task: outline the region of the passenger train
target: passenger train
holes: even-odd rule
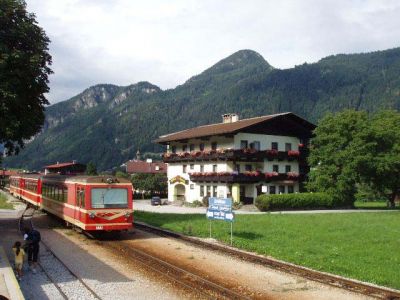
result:
[[[132,186],[131,182],[126,179],[107,176],[69,176],[53,174],[49,175],[31,174],[19,174],[10,177],[10,193],[15,196],[38,208],[48,212],[64,220],[68,223],[88,232],[103,231],[122,231],[132,228],[133,216],[133,207]]]

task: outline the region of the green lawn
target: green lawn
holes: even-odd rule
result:
[[[7,200],[5,196],[1,194],[0,195],[0,209],[13,209],[13,205],[9,203],[7,203]]]
[[[234,225],[234,246],[277,258],[286,261],[328,272],[377,284],[400,289],[400,212],[380,213],[311,214],[251,215],[236,215]],[[209,222],[204,215],[188,214],[161,214],[136,211],[135,216],[136,220],[164,228],[194,236],[209,237]],[[213,221],[213,238],[229,243],[230,235],[230,224],[222,221]]]

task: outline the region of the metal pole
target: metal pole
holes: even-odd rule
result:
[[[233,243],[233,222],[231,222],[231,247]]]

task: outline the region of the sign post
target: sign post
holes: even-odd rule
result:
[[[210,220],[209,228],[210,230],[210,239],[211,237],[211,221],[214,220],[221,220],[229,222],[231,222],[231,246],[233,242],[233,225],[234,215],[232,211],[232,199],[230,198],[218,198],[210,197],[209,200],[209,206],[206,213],[207,218]]]

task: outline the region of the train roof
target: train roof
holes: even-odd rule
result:
[[[132,183],[127,179],[113,176],[106,175],[94,176],[74,176],[54,174],[46,174],[48,175],[40,174],[21,174],[16,175],[16,177],[20,177],[32,179],[42,179],[44,182],[49,181],[65,182],[67,181],[73,183],[110,183],[108,184],[115,183],[124,183],[128,184]]]

